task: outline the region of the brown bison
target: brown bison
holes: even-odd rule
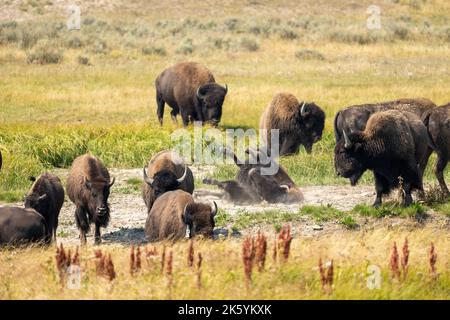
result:
[[[310,103],[305,101],[299,102],[295,96],[289,93],[278,93],[272,100],[263,113],[260,120],[260,129],[266,130],[263,134],[264,141],[269,149],[271,146],[270,129],[279,129],[279,155],[285,155],[294,154],[298,152],[300,145],[303,145],[308,153],[311,153],[313,144],[317,142],[321,139],[325,121],[325,114],[323,110],[313,102]]]
[[[44,173],[37,180],[33,177],[30,178],[34,183],[29,192],[25,198],[25,208],[30,208],[35,210],[43,216],[47,225],[47,237],[56,241],[56,233],[60,211],[64,202],[64,189],[60,179],[56,176],[50,173]]]
[[[144,182],[142,188],[143,198],[149,212],[150,211],[156,199],[165,192],[180,189],[192,194],[194,190],[194,178],[191,169],[186,166],[185,162],[177,153],[170,151],[161,151],[151,158],[146,169],[144,166],[143,173]]]
[[[34,210],[14,207],[0,207],[0,245],[22,245],[30,243],[48,243],[50,239],[47,236],[48,232],[46,227],[46,223],[44,217]]]
[[[442,190],[445,194],[449,195],[449,190],[444,179],[444,170],[450,158],[450,102],[449,104],[442,106],[425,113],[423,118],[425,125],[426,125],[430,140],[430,144],[435,152],[436,152],[438,157],[435,169],[435,173],[440,186]]]
[[[335,147],[335,165],[337,174],[350,179],[351,185],[355,185],[366,170],[372,170],[375,176],[376,198],[373,206],[379,206],[382,201],[382,195],[387,194],[395,187],[401,185],[405,195],[404,204],[409,206],[412,202],[411,191],[415,189],[423,192],[423,185],[422,181],[423,173],[419,165],[427,155],[428,139],[426,128],[420,119],[415,114],[394,110],[374,113],[369,119],[364,131],[354,131],[350,133],[343,131],[343,139],[338,142]]]
[[[215,126],[220,122],[222,114],[222,106],[228,90],[227,86],[223,87],[217,84],[213,75],[208,69],[199,63],[191,62],[181,62],[163,71],[155,80],[157,108],[157,115],[161,126],[163,122],[164,106],[166,102],[172,109],[171,114],[172,120],[177,121],[176,116],[180,113],[183,121],[183,125],[186,126],[191,122],[196,121],[208,122]]]
[[[115,181],[114,177],[111,181],[108,170],[99,159],[91,155],[84,155],[75,159],[72,165],[67,181],[67,192],[70,199],[76,206],[75,218],[77,226],[80,231],[80,239],[82,244],[86,244],[86,235],[89,230],[90,223],[95,223],[95,243],[99,244],[101,241],[100,227],[107,227],[110,217],[110,209],[108,203],[108,199],[110,194],[110,190]]]
[[[264,175],[261,171],[264,165],[246,158],[245,162],[241,162],[231,150],[225,149],[224,152],[232,155],[235,163],[239,168],[236,179],[222,182],[212,179],[207,178],[202,181],[206,184],[216,185],[225,191],[225,199],[238,204],[244,204],[257,203],[265,200],[270,203],[292,203],[299,202],[304,200],[303,194],[300,189],[289,176],[284,168],[278,164],[279,168],[276,174],[272,175]],[[260,151],[247,150],[250,156],[259,158],[261,154]]]
[[[148,215],[145,226],[145,233],[148,241],[177,240],[185,238],[188,232],[190,238],[201,236],[208,238],[212,238],[215,224],[214,218],[218,211],[216,203],[212,206],[202,203],[195,202],[192,195],[182,190],[176,190],[167,192],[160,196],[155,202],[153,207]]]
[[[355,130],[364,131],[367,122],[371,115],[377,112],[391,110],[396,110],[410,112],[421,118],[425,112],[436,107],[436,105],[430,100],[422,98],[418,98],[414,99],[402,99],[379,103],[350,106],[338,112],[335,117],[334,122],[334,130],[336,143],[343,138],[343,131],[348,132]]]

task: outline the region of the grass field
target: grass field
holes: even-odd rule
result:
[[[314,101],[325,110],[327,119],[323,138],[309,155],[302,149],[298,155],[282,158],[281,162],[298,185],[341,185],[349,182],[335,175],[333,163],[334,137],[332,127],[334,114],[345,106],[408,97],[425,97],[440,105],[450,101],[450,26],[448,22],[449,2],[445,0],[385,0],[376,2],[381,11],[381,30],[370,30],[366,28],[367,8],[373,1],[308,1],[304,0],[208,1],[81,1],[81,30],[67,30],[67,8],[55,1],[28,0],[24,1],[6,0],[0,5],[0,149],[3,155],[3,167],[0,173],[0,203],[20,201],[29,186],[28,176],[70,166],[74,158],[88,151],[100,157],[109,168],[140,168],[154,153],[172,146],[170,135],[176,127],[171,123],[167,105],[163,129],[157,124],[154,79],[165,68],[179,61],[189,60],[203,62],[214,74],[218,83],[229,85],[220,128],[257,128],[262,111],[276,93],[282,91],[292,92],[301,100]],[[204,257],[203,289],[197,290],[193,273],[185,268],[186,243],[174,245],[174,287],[172,296],[167,296],[166,276],[161,276],[157,266],[132,277],[128,271],[129,247],[105,246],[104,250],[111,252],[117,271],[117,279],[110,283],[95,276],[92,248],[81,249],[81,262],[84,272],[82,291],[61,290],[54,264],[54,250],[37,248],[0,251],[0,299],[23,298],[288,298],[372,298],[397,299],[450,297],[448,230],[419,229],[413,232],[379,229],[367,233],[351,232],[314,239],[294,238],[291,259],[285,264],[268,264],[268,271],[255,274],[251,291],[243,290],[244,280],[241,258],[241,240],[197,244]],[[388,267],[390,249],[394,240],[401,242],[407,235],[411,245],[411,269],[405,281],[392,280]],[[317,265],[318,258],[335,259],[335,280],[333,292],[327,295],[321,288]],[[365,279],[367,266],[373,262],[382,268],[383,285],[381,290],[367,290]],[[427,251],[432,240],[437,244],[439,278],[429,280]],[[302,212],[321,220],[326,213],[350,226],[354,223],[347,214],[314,208]],[[236,166],[223,165],[216,168],[214,176],[221,179],[235,177]],[[262,223],[266,215],[258,218],[242,215],[233,222],[242,226]],[[426,171],[426,184],[436,184],[432,171],[435,160],[434,154]],[[434,211],[450,215],[448,203],[432,205]],[[361,183],[372,184],[371,173],[366,173]],[[228,268],[223,268],[221,257],[229,254]],[[285,215],[276,225],[295,221]],[[152,287],[144,286],[142,279],[154,282]],[[42,270],[42,277],[36,279],[34,270]],[[383,210],[368,214],[384,217]],[[450,182],[450,170],[446,169],[446,179]]]

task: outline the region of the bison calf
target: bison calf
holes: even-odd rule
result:
[[[32,209],[27,209],[12,207],[0,207],[0,245],[18,245],[32,243],[48,243],[50,239],[46,236],[48,234],[44,217],[34,210]]]
[[[145,226],[145,233],[148,241],[177,240],[182,239],[186,236],[187,230],[189,233],[189,237],[202,236],[209,238],[213,238],[213,232],[215,224],[214,219],[217,212],[217,206],[215,202],[213,208],[209,205],[195,202],[191,194],[181,190],[170,191],[165,193],[156,200],[147,218]]]
[[[196,121],[208,122],[215,126],[220,122],[222,114],[222,106],[228,90],[227,86],[223,87],[217,84],[211,72],[201,64],[193,62],[181,62],[163,71],[155,80],[157,108],[157,115],[161,126],[163,122],[164,106],[166,102],[172,109],[171,114],[172,120],[176,122],[176,117],[180,112],[185,127],[191,122]]]
[[[264,140],[269,149],[271,148],[270,129],[279,129],[279,155],[287,155],[297,153],[301,144],[303,145],[308,153],[311,153],[313,144],[317,142],[321,139],[325,121],[325,112],[313,102],[309,103],[304,101],[300,103],[295,96],[289,93],[278,93],[272,100],[261,116],[260,123],[260,129],[266,130],[263,136]]]
[[[423,192],[422,173],[420,165],[427,154],[428,140],[426,129],[421,120],[412,113],[403,113],[396,110],[376,113],[370,117],[364,131],[354,131],[350,133],[343,131],[343,139],[338,142],[335,147],[335,165],[337,174],[350,179],[351,185],[355,185],[366,170],[372,170],[375,176],[376,194],[375,207],[382,203],[382,195],[390,192],[392,188],[399,186],[400,182],[405,194],[404,204],[409,206],[412,202],[411,191],[415,189]]]
[[[443,192],[447,195],[449,195],[449,190],[444,179],[444,171],[450,158],[450,103],[448,104],[434,109],[424,115],[424,122],[427,128],[430,140],[430,144],[438,157],[435,169],[435,173],[440,186]]]
[[[143,173],[144,183],[142,189],[143,198],[149,212],[150,211],[156,199],[165,192],[180,189],[192,194],[194,190],[194,178],[191,170],[186,165],[184,161],[177,153],[170,151],[161,151],[154,156],[149,162],[147,168],[143,168]]]
[[[84,155],[75,159],[72,165],[67,181],[67,192],[70,199],[76,206],[75,218],[77,226],[80,231],[80,239],[82,244],[86,244],[86,235],[89,230],[89,225],[95,222],[95,243],[99,244],[101,241],[100,227],[107,227],[110,217],[110,209],[108,203],[108,199],[110,194],[110,190],[115,181],[114,177],[111,182],[109,173],[107,169],[100,160],[93,156],[89,155]]]
[[[47,237],[56,241],[56,233],[60,211],[64,202],[64,189],[60,179],[56,176],[50,173],[44,173],[37,180],[33,177],[30,178],[34,183],[25,199],[25,208],[31,208],[35,210],[43,216],[47,225]]]

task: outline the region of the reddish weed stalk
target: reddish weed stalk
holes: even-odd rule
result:
[[[258,233],[256,239],[256,262],[258,269],[259,273],[260,272],[264,271],[266,257],[267,251],[267,239],[265,235],[259,232]]]
[[[67,252],[66,252],[64,248],[62,242],[58,248],[57,246],[55,260],[56,258],[56,265],[58,272],[60,280],[61,286],[62,284],[63,288],[66,282],[68,270],[71,265],[74,265],[79,266],[80,262],[79,261],[79,248],[77,245],[75,253],[72,257],[70,248]]]
[[[283,262],[287,262],[289,258],[291,241],[292,241],[291,228],[290,226],[284,226],[281,230],[278,236],[278,250],[282,253],[283,261]]]
[[[165,264],[166,252],[166,248],[164,244],[163,249],[161,256],[161,274],[165,273],[164,272]]]
[[[158,253],[158,252],[155,246],[150,247],[152,248],[146,247],[145,250],[145,256],[147,263],[149,269],[152,269],[154,262],[155,259],[157,259]]]
[[[320,275],[321,284],[322,288],[326,293],[330,294],[332,291],[333,286],[334,270],[334,264],[332,259],[330,263],[328,266],[324,267],[321,258],[319,258],[319,262],[318,264]]]
[[[405,238],[404,243],[402,249],[402,255],[401,262],[403,277],[405,280],[408,272],[409,252],[410,254],[409,247],[408,240],[409,239]]]
[[[141,260],[141,250],[139,245],[135,251],[135,249],[134,245],[132,245],[130,251],[130,274],[133,275],[134,275],[141,270],[142,265]]]
[[[190,240],[188,249],[187,262],[189,268],[192,268],[194,264],[194,245],[193,240]]]
[[[391,250],[390,263],[389,263],[393,278],[401,279],[400,278],[399,260],[399,256],[396,243],[394,240],[393,246]]]
[[[431,242],[429,252],[429,258],[430,274],[433,279],[437,278],[437,271],[436,267],[437,257],[437,253],[433,242]]]
[[[110,281],[114,280],[116,278],[116,274],[114,266],[112,259],[111,254],[107,255],[103,253],[101,249],[95,251],[96,265],[96,272],[97,276],[103,277]]]
[[[246,288],[249,289],[251,284],[252,278],[252,270],[255,258],[255,250],[254,239],[251,237],[247,236],[244,240],[242,248],[242,255],[244,267],[245,280]]]

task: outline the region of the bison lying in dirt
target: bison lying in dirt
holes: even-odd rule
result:
[[[365,131],[354,131],[350,133],[343,131],[343,139],[337,142],[335,149],[335,165],[337,174],[350,179],[352,185],[355,185],[366,170],[372,170],[375,176],[376,196],[374,206],[380,205],[382,201],[382,195],[387,194],[395,187],[401,185],[405,195],[404,204],[409,206],[412,202],[411,191],[415,189],[423,192],[423,185],[422,181],[423,173],[419,165],[427,155],[428,145],[428,138],[426,128],[420,119],[415,114],[393,110],[373,114],[369,119]]]
[[[100,227],[107,227],[110,217],[110,209],[108,204],[108,200],[111,188],[115,181],[114,177],[111,182],[109,173],[107,169],[100,160],[93,156],[89,155],[84,155],[75,159],[72,165],[67,181],[67,192],[70,199],[76,206],[75,218],[77,226],[80,231],[80,239],[82,244],[86,244],[86,235],[89,230],[91,223],[95,223],[95,243],[99,244],[101,241]]]
[[[447,195],[449,195],[449,190],[444,179],[444,170],[450,158],[450,103],[448,104],[434,109],[424,114],[423,120],[427,128],[430,140],[430,144],[435,152],[436,152],[438,157],[435,169],[435,173],[440,186],[443,192]]]
[[[238,204],[244,204],[257,203],[265,200],[270,203],[294,203],[304,200],[303,193],[289,176],[284,168],[280,166],[275,175],[263,175],[261,169],[265,166],[256,161],[252,161],[247,158],[245,162],[241,162],[234,153],[227,149],[223,151],[232,155],[235,163],[239,168],[236,179],[222,182],[212,179],[207,178],[202,181],[206,184],[216,185],[225,191],[225,199]],[[249,149],[250,156],[259,158],[261,154],[260,151],[255,152]]]
[[[304,101],[300,103],[295,96],[289,93],[278,93],[272,100],[263,113],[260,120],[260,129],[266,130],[263,135],[264,141],[269,149],[271,148],[270,129],[279,129],[279,155],[287,155],[297,153],[301,144],[303,145],[308,153],[311,153],[313,144],[317,142],[321,139],[325,121],[325,112],[313,102],[309,103]]]
[[[143,172],[144,184],[143,182],[142,192],[144,201],[149,211],[150,211],[156,199],[162,194],[169,191],[180,189],[192,194],[194,190],[194,178],[191,169],[187,167],[184,161],[177,153],[170,151],[161,151],[151,158],[146,169],[144,166]]]
[[[172,120],[177,121],[176,116],[180,113],[183,121],[183,125],[186,126],[191,122],[196,121],[208,122],[215,126],[220,122],[222,114],[222,106],[228,90],[227,86],[223,87],[217,84],[213,75],[208,69],[199,63],[189,62],[181,62],[163,71],[155,80],[157,108],[157,116],[161,125],[163,122],[164,106],[166,102],[172,109],[171,114]]]
[[[202,203],[195,203],[192,195],[182,190],[169,191],[165,193],[156,200],[147,218],[145,226],[145,233],[148,241],[176,240],[183,239],[189,232],[189,237],[202,236],[208,238],[212,238],[215,224],[214,218],[218,211],[216,203],[212,206]]]
[[[34,183],[25,199],[25,208],[31,208],[35,210],[43,216],[46,222],[47,228],[47,236],[51,242],[51,239],[56,240],[56,232],[58,225],[58,219],[64,200],[64,189],[60,179],[56,176],[50,173],[46,173],[41,175],[38,179],[31,177],[31,179]]]
[[[49,243],[50,238],[46,237],[48,233],[44,217],[34,210],[14,207],[0,207],[0,245],[20,245],[32,243]]]

